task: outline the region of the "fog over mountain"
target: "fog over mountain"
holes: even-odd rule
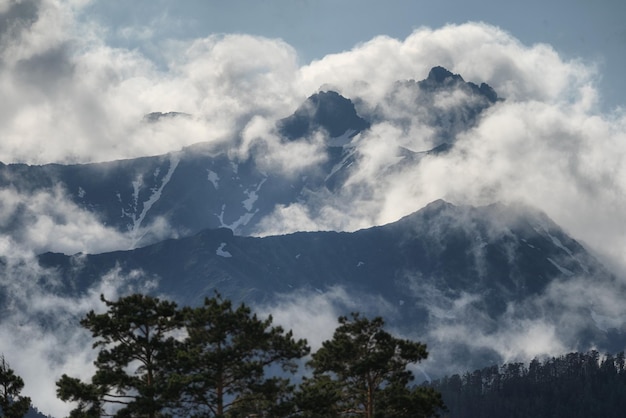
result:
[[[440,199],[458,208],[485,207],[530,208],[560,227],[558,240],[542,235],[553,247],[577,248],[604,270],[601,281],[584,269],[576,270],[554,258],[550,283],[499,310],[496,322],[477,307],[486,295],[465,290],[450,294],[426,280],[415,284],[414,294],[428,295],[430,327],[410,336],[438,345],[461,340],[470,342],[468,352],[491,348],[506,361],[572,350],[577,332],[593,326],[598,334],[623,330],[626,318],[622,291],[626,270],[626,113],[620,108],[601,114],[596,104],[598,74],[592,64],[563,58],[549,44],[523,45],[512,34],[483,22],[417,29],[404,40],[382,36],[303,65],[292,47],[281,40],[232,33],[162,44],[161,65],[133,50],[114,48],[101,42],[103,28],[78,18],[85,1],[27,0],[0,3],[0,221],[0,253],[2,257],[0,350],[26,382],[25,391],[42,411],[61,417],[69,408],[55,399],[54,382],[62,373],[88,377],[92,358],[88,336],[74,324],[89,308],[101,309],[99,294],[112,298],[130,291],[152,291],[177,298],[159,287],[164,278],[143,270],[112,266],[77,291],[67,291],[67,271],[38,264],[42,253],[57,253],[79,272],[92,254],[134,249],[173,238],[186,239],[209,228],[228,227],[239,235],[262,237],[305,231],[353,232],[393,223]],[[376,294],[357,294],[348,285],[327,283],[328,287],[284,289],[274,298],[256,300],[256,307],[291,327],[306,327],[319,336],[328,335],[336,316],[357,308],[398,318],[397,300],[381,300]],[[450,352],[432,352],[432,360],[454,365]],[[477,222],[473,214],[454,218],[470,230]],[[545,316],[545,306],[559,306]],[[470,324],[452,318],[473,318]]]

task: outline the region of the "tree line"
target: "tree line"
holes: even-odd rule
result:
[[[74,405],[69,417],[86,418],[109,416],[120,417],[285,417],[289,418],[340,417],[425,417],[443,415],[450,418],[529,417],[592,417],[622,417],[626,408],[626,361],[624,353],[601,355],[596,351],[533,360],[528,364],[510,363],[445,377],[426,385],[414,386],[412,373],[407,367],[426,358],[428,354],[424,344],[395,337],[385,330],[382,317],[369,319],[357,313],[340,317],[332,338],[311,355],[307,340],[295,338],[292,332],[272,324],[272,317],[259,318],[244,303],[236,307],[218,294],[198,307],[179,307],[173,302],[135,293],[113,302],[100,297],[107,308],[105,313],[89,312],[79,323],[92,333],[96,372],[87,382],[64,374],[56,383],[58,397]],[[0,355],[0,417],[21,418],[27,413],[31,399],[20,395],[25,383],[13,371],[4,357]],[[308,371],[302,378],[300,367],[303,363]]]
[[[433,388],[413,385],[413,375],[407,367],[426,358],[428,354],[425,344],[395,337],[384,330],[384,320],[379,317],[369,319],[357,313],[340,317],[333,336],[311,355],[307,340],[294,338],[293,333],[273,324],[272,317],[260,318],[244,304],[237,306],[217,294],[198,307],[178,307],[175,302],[135,293],[113,301],[100,297],[107,309],[104,313],[89,312],[79,323],[93,335],[93,348],[97,351],[94,374],[88,382],[64,374],[57,382],[57,395],[62,400],[73,404],[70,418],[115,417],[215,417],[224,418],[247,417],[368,417],[435,417],[444,407],[441,397]],[[302,362],[310,373],[293,381]]]
[[[510,363],[500,366],[496,365],[460,375],[456,374],[433,382],[431,387],[441,393],[448,410],[446,417],[455,418],[519,417],[550,418],[620,418],[626,415],[626,376],[625,357],[623,351],[616,355],[606,354],[602,357],[598,351],[593,350],[586,353],[575,352],[560,356],[533,360],[527,365],[523,363]]]

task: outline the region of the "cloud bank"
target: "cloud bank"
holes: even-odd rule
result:
[[[301,66],[294,48],[280,40],[237,34],[213,35],[203,39],[162,41],[157,62],[135,50],[110,47],[102,41],[105,29],[78,17],[87,0],[0,1],[0,155],[0,162],[34,164],[103,161],[166,153],[197,142],[207,142],[237,158],[256,158],[265,170],[291,174],[324,160],[317,153],[324,139],[319,136],[284,148],[272,128],[278,119],[288,116],[314,91],[331,88],[354,100],[362,116],[376,111],[385,117],[353,140],[358,145],[357,164],[345,187],[334,195],[279,208],[261,226],[259,234],[321,229],[352,230],[393,221],[439,198],[465,204],[520,201],[538,207],[622,274],[626,270],[626,115],[622,108],[602,115],[596,105],[598,76],[593,63],[564,59],[549,44],[523,45],[508,32],[482,22],[416,30],[403,41],[382,36]],[[111,284],[106,278],[89,293],[72,300],[55,296],[53,273],[36,270],[32,254],[50,250],[72,253],[83,251],[96,252],[129,247],[133,240],[102,225],[95,216],[79,210],[66,199],[62,190],[32,195],[8,189],[0,191],[0,255],[10,261],[0,279],[14,301],[0,329],[0,349],[26,382],[26,390],[47,413],[63,414],[66,407],[52,400],[54,383],[60,372],[77,373],[88,363],[84,336],[61,326],[96,305],[96,296]],[[457,132],[454,148],[446,155],[426,156],[399,171],[388,170],[399,158],[393,151],[397,145],[419,152],[437,145],[438,133],[429,113],[415,104],[419,97],[390,97],[397,80],[422,80],[438,64],[472,82],[487,82],[505,99],[483,113],[475,127]],[[566,348],[558,332],[561,323],[511,315],[501,332],[474,339],[478,348],[494,345],[504,358]],[[310,332],[323,337],[342,309],[351,307],[344,291],[334,289],[331,300],[308,296],[306,304],[285,299],[273,314],[291,327],[308,323]],[[607,312],[598,311],[595,316],[605,323],[624,314],[612,293],[598,289],[595,299]],[[466,335],[466,328],[455,329],[443,319],[437,332],[427,336],[438,344]],[[467,316],[474,295],[464,295],[460,300],[443,302],[442,307]],[[438,96],[433,105],[446,110],[468,98],[455,94]],[[147,124],[145,114],[172,111],[187,113],[189,117],[162,118]],[[551,301],[567,290],[554,285],[544,297]],[[54,323],[46,330],[34,321],[45,313]],[[586,292],[587,286],[582,279],[575,289]],[[309,321],[312,316],[322,320],[319,325]],[[293,317],[294,307],[302,309]]]
[[[93,363],[95,359],[91,335],[80,326],[79,322],[88,311],[104,312],[105,306],[100,300],[101,293],[109,300],[115,300],[122,295],[135,292],[149,292],[155,288],[156,283],[138,270],[123,276],[118,269],[114,269],[80,293],[68,288],[68,283],[55,272],[39,267],[34,254],[27,248],[9,240],[4,235],[0,240],[0,249],[2,253],[2,262],[0,268],[0,310],[2,317],[0,328],[0,352],[5,355],[12,368],[25,382],[23,394],[31,397],[35,406],[42,412],[56,416],[67,416],[71,407],[57,399],[55,382],[65,373],[88,380],[94,372]],[[81,264],[78,255],[74,260],[77,267]]]
[[[571,277],[552,283],[536,297],[509,301],[503,314],[497,317],[490,316],[485,310],[488,294],[442,291],[432,279],[407,280],[412,283],[402,304],[393,304],[381,297],[363,294],[338,286],[326,289],[302,290],[282,295],[272,302],[256,308],[259,312],[273,315],[274,322],[294,331],[298,338],[307,338],[313,352],[320,348],[323,341],[331,339],[339,316],[358,311],[367,317],[382,316],[385,320],[387,330],[396,336],[426,343],[430,356],[415,368],[417,382],[510,362],[529,362],[533,359],[590,349],[581,341],[594,332],[622,332],[626,326],[626,309],[622,303],[624,286],[617,283],[595,283],[590,287],[590,277]],[[422,323],[398,322],[402,310],[411,307],[426,310],[427,316]]]

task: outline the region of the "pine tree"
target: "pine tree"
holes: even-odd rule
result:
[[[97,369],[89,384],[65,375],[57,382],[57,394],[61,400],[78,402],[78,406],[72,413],[71,417],[98,417],[104,414],[112,414],[117,417],[140,416],[151,418],[167,416],[166,411],[177,395],[176,388],[171,378],[171,359],[176,357],[177,343],[172,333],[180,328],[181,322],[180,314],[175,303],[138,294],[119,299],[116,303],[101,297],[108,309],[106,313],[98,314],[91,310],[81,322],[81,325],[90,331],[95,340],[93,347],[100,350],[94,363]]]
[[[427,357],[426,346],[421,343],[394,337],[383,329],[384,321],[379,317],[370,320],[354,312],[350,318],[343,316],[339,318],[339,326],[335,331],[332,339],[324,342],[308,364],[313,370],[313,377],[304,381],[297,399],[302,416],[348,416],[357,415],[369,418],[393,416],[398,417],[415,417],[430,416],[443,406],[440,395],[433,390],[420,387],[409,387],[409,383],[413,380],[413,375],[407,368],[408,364],[417,363]]]
[[[304,340],[295,340],[291,331],[285,333],[281,327],[272,325],[272,318],[260,319],[244,304],[234,309],[231,302],[218,296],[206,299],[202,307],[184,309],[185,322],[188,335],[179,359],[181,381],[184,385],[180,402],[188,416],[220,417],[231,416],[286,416],[290,411],[290,394],[293,388],[286,379],[277,377],[265,377],[268,367],[281,367],[283,372],[295,372],[297,365],[294,361],[309,353],[309,348]]]
[[[24,387],[24,383],[21,377],[17,376],[6,361],[3,355],[0,358],[0,411],[5,418],[22,418],[28,412],[31,402],[30,398],[19,395]]]

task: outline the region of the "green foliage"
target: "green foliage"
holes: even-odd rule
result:
[[[64,375],[57,383],[57,395],[62,400],[76,403],[77,407],[71,412],[71,417],[91,418],[109,414],[118,417],[144,416],[153,418],[173,415],[216,417],[243,417],[253,413],[259,416],[288,416],[293,408],[292,395],[294,388],[287,379],[266,376],[269,367],[279,367],[284,372],[294,372],[297,368],[296,360],[310,352],[305,340],[295,340],[291,332],[285,332],[280,326],[272,326],[272,317],[260,320],[245,304],[233,309],[231,302],[220,297],[207,298],[201,307],[179,309],[175,303],[147,296],[135,294],[114,302],[101,298],[109,310],[100,315],[90,311],[80,324],[90,331],[95,340],[93,347],[99,350],[95,363],[96,372],[89,383]]]
[[[367,319],[354,312],[350,318],[340,317],[334,336],[313,355],[308,365],[313,369],[313,377],[304,378],[297,392],[286,375],[297,371],[298,361],[310,351],[305,339],[295,340],[292,333],[272,324],[272,316],[260,320],[244,303],[234,309],[231,302],[218,296],[205,299],[203,306],[178,308],[175,303],[137,294],[113,302],[101,297],[108,311],[100,315],[91,310],[80,324],[90,331],[95,340],[93,347],[98,350],[95,373],[89,382],[65,375],[57,382],[57,394],[60,399],[77,404],[69,418],[91,418],[103,416],[152,418],[174,416],[227,418],[262,417],[337,417],[359,415],[367,418],[392,417],[425,417],[433,415],[443,405],[437,393],[429,388],[409,386],[414,377],[406,367],[427,357],[426,345],[416,342],[396,338],[384,330],[382,318]]]
[[[522,363],[512,363],[489,367],[459,376],[455,375],[433,382],[432,388],[441,392],[448,408],[450,418],[493,417],[578,418],[614,418],[623,417],[626,409],[626,371],[623,352],[615,356],[608,354],[601,358],[597,350],[586,353],[571,353],[558,357],[532,360],[527,366]]]
[[[320,374],[312,378],[304,378],[295,396],[295,401],[298,410],[297,417],[310,418],[322,417],[333,418],[340,417],[344,408],[342,400],[342,386],[338,381],[325,374]]]
[[[143,295],[135,294],[113,302],[100,297],[109,310],[103,314],[96,314],[93,310],[81,321],[81,325],[90,331],[95,340],[93,347],[99,349],[95,365],[97,370],[89,384],[64,375],[57,383],[57,393],[59,398],[65,401],[78,401],[78,408],[72,413],[72,417],[92,417],[104,413],[107,406],[114,406],[116,417],[136,416],[140,415],[152,418],[166,416],[163,411],[169,407],[177,394],[170,378],[171,371],[170,360],[176,356],[177,343],[171,334],[180,327],[181,319],[175,303]]]
[[[103,412],[103,404],[102,400],[105,394],[104,390],[92,384],[85,384],[78,379],[70,377],[64,374],[57,383],[57,395],[61,400],[74,402],[78,402],[78,407],[73,410],[70,414],[70,418],[99,418]]]
[[[260,384],[251,386],[242,394],[237,397],[238,401],[232,403],[223,416],[233,418],[261,417],[268,418],[291,417],[295,407],[293,399],[294,386],[290,384],[288,379],[274,377],[267,379]]]
[[[21,396],[20,393],[24,387],[24,383],[21,377],[17,376],[6,361],[4,356],[0,356],[0,411],[5,418],[22,418],[28,412],[31,402],[30,398]]]
[[[354,312],[350,318],[339,317],[339,326],[335,331],[332,339],[324,342],[308,364],[313,370],[313,378],[304,381],[298,396],[299,406],[303,416],[341,416],[362,415],[368,418],[381,416],[408,417],[428,416],[434,414],[437,409],[443,406],[441,398],[433,391],[407,387],[413,379],[411,371],[407,369],[408,364],[416,363],[427,357],[426,346],[421,343],[394,337],[383,329],[384,321],[379,317],[369,320]]]
[[[307,354],[309,350],[305,340],[294,340],[291,330],[286,333],[280,326],[272,326],[272,317],[261,320],[244,304],[234,309],[231,302],[218,296],[207,298],[203,306],[196,308],[187,308],[183,310],[188,337],[184,344],[184,350],[179,353],[181,380],[184,384],[181,395],[181,401],[186,407],[187,415],[198,414],[205,417],[244,416],[248,412],[261,416],[282,416],[289,411],[282,411],[293,388],[285,379],[264,377],[268,367],[280,366],[284,372],[295,372],[297,365],[294,361]]]

